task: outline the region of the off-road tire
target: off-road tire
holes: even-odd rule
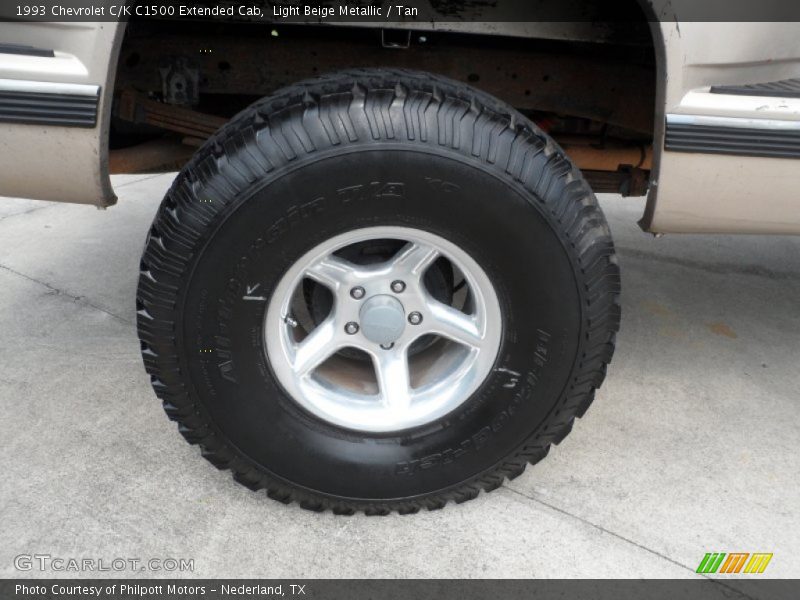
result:
[[[354,70],[328,75],[287,87],[245,109],[211,138],[180,173],[159,208],[145,245],[137,294],[138,329],[145,368],[169,418],[177,422],[180,433],[219,469],[230,469],[236,481],[284,503],[296,501],[304,508],[346,514],[361,511],[371,515],[442,508],[448,501],[463,502],[498,487],[541,459],[570,432],[575,418],[585,414],[605,376],[619,324],[619,272],[610,233],[596,199],[581,174],[552,139],[510,106],[467,85],[427,73],[395,70]],[[230,308],[221,296],[246,293],[244,275],[257,261],[282,261],[288,243],[303,246],[307,232],[333,227],[337,209],[320,212],[314,197],[291,196],[307,184],[292,174],[311,172],[330,159],[338,172],[353,168],[352,157],[392,178],[398,151],[428,157],[431,165],[451,163],[456,170],[473,169],[480,180],[509,192],[482,199],[488,212],[510,221],[506,231],[493,231],[498,247],[518,238],[518,261],[484,265],[507,296],[517,295],[498,361],[513,357],[519,377],[513,381],[497,369],[481,391],[485,412],[496,415],[469,434],[454,432],[438,453],[428,450],[395,467],[365,466],[359,482],[374,479],[375,494],[347,495],[347,481],[334,493],[308,485],[306,452],[324,463],[324,449],[304,447],[297,439],[286,441],[287,460],[299,460],[297,474],[281,472],[241,448],[250,443],[221,424],[220,414],[234,415],[251,401],[233,381],[243,381],[247,363],[268,363],[257,333],[246,343],[229,330]],[[413,202],[393,204],[379,217],[383,200],[370,197],[356,219],[384,218],[426,228],[426,215],[403,213]],[[376,443],[395,444],[405,452],[428,433],[404,432],[388,442],[386,436],[350,435],[367,453]],[[271,204],[281,205],[270,222],[256,223],[252,239],[232,240],[231,228],[241,227],[246,211],[272,211]],[[288,406],[314,435],[331,428]],[[436,173],[426,173],[428,185],[439,187],[427,202],[446,197]],[[274,192],[291,180],[296,187],[288,197]],[[560,265],[558,273],[542,276],[544,263]],[[440,222],[445,234],[459,235],[455,226]],[[469,189],[463,190],[465,213],[470,211]],[[257,403],[274,402],[265,388]],[[264,422],[264,435],[281,436]],[[341,470],[345,479],[356,480],[351,471]],[[536,321],[549,313],[549,323]],[[528,315],[526,306],[540,308]]]

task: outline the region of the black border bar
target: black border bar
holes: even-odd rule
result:
[[[463,22],[642,22],[800,22],[800,3],[795,0],[311,0],[157,0],[4,0],[0,5],[0,21],[125,21],[132,17],[182,19],[207,18],[272,23],[361,22],[391,24]],[[217,14],[210,16],[198,16],[195,9],[215,9]],[[260,13],[248,15],[238,11],[242,7],[257,7]],[[299,9],[297,14],[281,16],[285,9]],[[399,7],[417,9],[413,16]],[[314,10],[309,15],[306,6]]]
[[[620,600],[629,598],[640,600],[787,600],[795,598],[798,581],[762,579],[757,575],[720,579],[654,580],[342,580],[296,579],[292,580],[156,579],[125,579],[0,580],[0,597],[4,600],[164,600],[224,600],[244,598],[251,599],[320,600],[528,600],[558,598],[569,600]],[[20,592],[20,585],[29,589],[38,588],[41,592]]]

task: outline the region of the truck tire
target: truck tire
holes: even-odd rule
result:
[[[286,88],[244,110],[211,138],[180,173],[159,208],[145,245],[137,294],[138,327],[144,363],[158,397],[183,436],[218,468],[231,470],[236,481],[280,501],[341,514],[411,513],[468,500],[494,489],[545,457],[551,444],[559,443],[589,406],[606,373],[619,323],[619,271],[609,230],[591,189],[557,144],[522,115],[500,101],[461,83],[418,71],[355,70],[319,77]]]

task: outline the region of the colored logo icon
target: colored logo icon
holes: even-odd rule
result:
[[[764,572],[767,566],[773,557],[773,553],[706,553],[696,570],[697,573],[708,574],[759,574]]]

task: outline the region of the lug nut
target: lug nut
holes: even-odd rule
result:
[[[381,344],[380,347],[385,350],[389,350],[393,348],[395,344],[394,343],[391,343],[387,344]]]
[[[359,330],[359,326],[357,323],[353,322],[348,322],[345,326],[344,328],[346,333],[350,335],[352,335],[356,334]]]
[[[364,297],[365,293],[365,291],[363,287],[358,286],[351,289],[350,293],[351,297],[358,300]]]
[[[406,284],[402,281],[398,280],[391,282],[391,288],[393,292],[397,293],[401,293],[405,290],[406,286]]]
[[[421,313],[415,311],[409,314],[408,319],[409,323],[413,325],[418,325],[422,322],[423,318]]]

